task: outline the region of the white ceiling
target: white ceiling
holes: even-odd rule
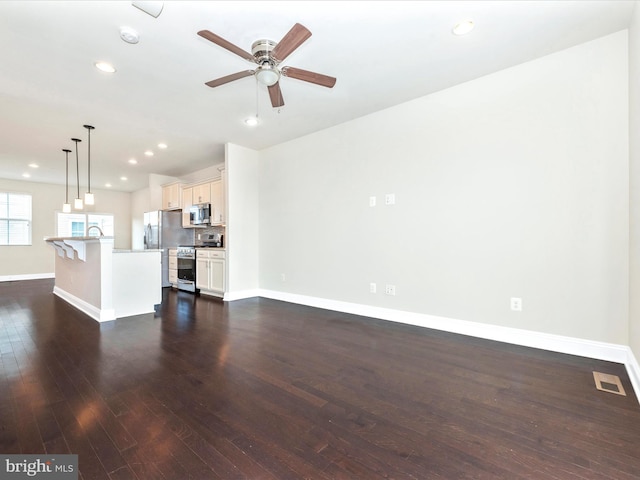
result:
[[[97,1],[0,1],[0,177],[18,179],[27,171],[31,181],[65,184],[63,147],[73,149],[72,137],[80,137],[81,185],[86,185],[87,132],[83,124],[96,126],[91,137],[92,187],[99,190],[109,181],[115,190],[133,191],[147,186],[149,173],[179,176],[222,162],[225,142],[261,149],[389,107],[628,27],[635,1],[540,1],[304,2],[180,1],[167,2],[157,19],[136,8],[128,1]],[[213,89],[203,84],[210,80],[256,66],[195,34],[205,28],[250,52],[252,42],[265,37],[278,42],[297,21],[310,29],[313,35],[281,64],[338,77],[334,89],[329,89],[290,78],[280,79],[285,107],[272,109],[265,86],[259,89],[251,76]],[[454,23],[469,18],[475,22],[475,31],[461,38],[450,34]],[[119,27],[128,26],[138,31],[141,40],[134,46],[119,39]],[[118,72],[105,75],[92,65],[99,60],[111,61]],[[262,123],[250,129],[242,121],[257,112]],[[71,154],[71,183],[75,187],[75,153]],[[151,160],[142,154],[147,148],[157,152]],[[159,152],[155,145],[165,141],[170,148]],[[129,158],[137,158],[138,165],[128,165]],[[34,162],[41,166],[35,170],[27,165]]]

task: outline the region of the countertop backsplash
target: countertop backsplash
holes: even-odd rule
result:
[[[226,246],[226,234],[224,226],[209,226],[209,227],[198,229],[196,230],[195,241],[195,247],[205,245],[208,239],[208,235],[221,234],[223,235],[223,247]]]

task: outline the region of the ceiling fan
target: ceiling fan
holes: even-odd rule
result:
[[[277,107],[283,106],[284,102],[279,83],[282,76],[296,79],[326,87],[331,88],[336,84],[336,78],[302,69],[287,66],[279,67],[280,63],[284,60],[295,50],[311,36],[311,31],[297,22],[282,39],[279,43],[269,40],[263,39],[255,41],[252,45],[252,53],[247,52],[219,36],[207,30],[198,31],[198,35],[237,55],[258,65],[255,70],[246,70],[229,75],[207,82],[206,86],[215,87],[246,77],[254,75],[259,82],[267,86],[272,106]]]

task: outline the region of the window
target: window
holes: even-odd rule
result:
[[[0,192],[0,245],[31,245],[32,195]]]
[[[86,235],[87,227],[96,226],[100,228],[105,236],[114,236],[114,219],[113,215],[103,214],[67,213],[57,213],[57,231],[56,235],[60,237],[81,237]],[[92,236],[99,236],[100,232],[96,229],[93,229],[88,233]]]

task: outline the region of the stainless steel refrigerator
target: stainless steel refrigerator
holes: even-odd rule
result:
[[[179,209],[175,211],[156,211],[144,213],[144,249],[162,249],[161,257],[162,265],[162,286],[165,287],[171,286],[168,273],[168,249],[177,247],[180,245],[194,245],[195,236],[194,229],[187,229],[182,227],[182,213]]]

